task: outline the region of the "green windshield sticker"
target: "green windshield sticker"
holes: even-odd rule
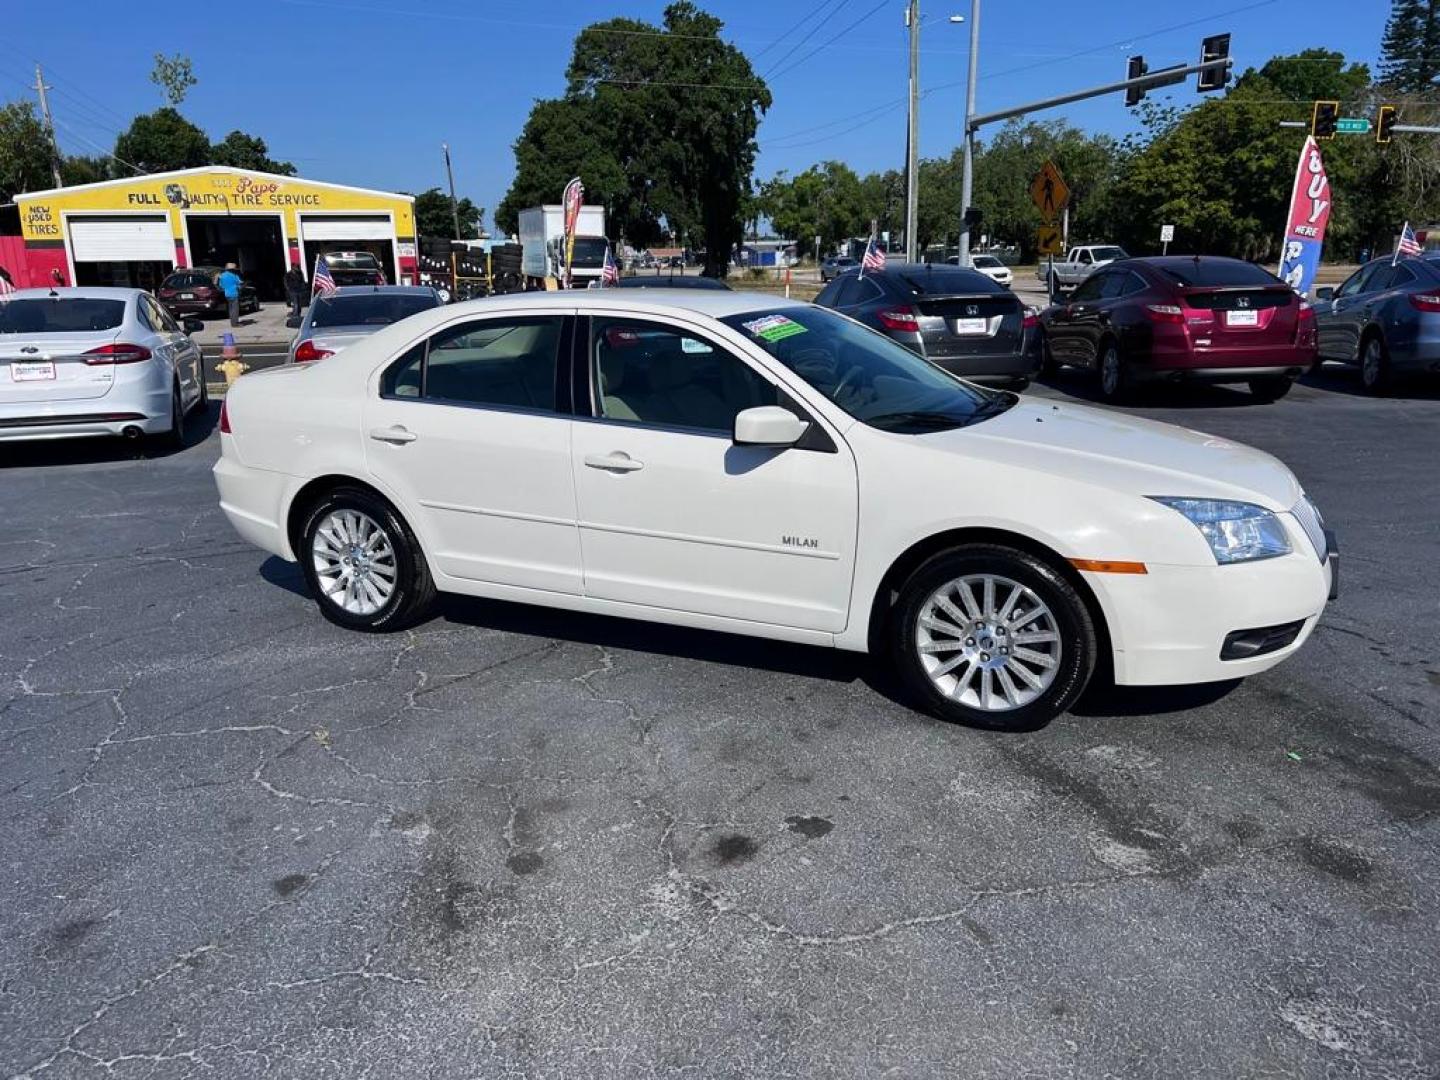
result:
[[[807,328],[782,315],[771,315],[741,324],[754,335],[769,342],[776,342],[795,335],[807,332]]]

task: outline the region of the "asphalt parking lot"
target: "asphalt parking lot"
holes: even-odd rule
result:
[[[944,725],[898,705],[883,674],[857,656],[475,601],[450,601],[439,618],[399,637],[348,635],[318,617],[295,570],[242,544],[217,510],[210,476],[218,435],[166,456],[137,457],[125,446],[0,447],[0,912],[0,1076],[566,1077],[709,1076],[1435,1077],[1440,1067],[1440,552],[1440,390],[1367,400],[1353,374],[1333,368],[1268,407],[1228,388],[1155,394],[1132,410],[1253,443],[1294,467],[1341,537],[1344,587],[1308,646],[1286,665],[1238,686],[1088,694],[1077,711],[1036,734],[1003,737]],[[1035,393],[1085,397],[1078,375]]]

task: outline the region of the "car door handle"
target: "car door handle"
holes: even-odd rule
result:
[[[400,425],[394,425],[387,428],[373,428],[369,433],[370,437],[375,440],[398,445],[410,443],[416,441],[419,436]]]
[[[584,459],[584,464],[588,467],[609,471],[623,473],[636,471],[643,468],[643,462],[631,458],[625,453],[618,451],[603,455],[587,455]]]

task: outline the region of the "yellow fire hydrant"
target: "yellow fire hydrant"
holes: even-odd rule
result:
[[[227,388],[233,385],[240,375],[249,370],[249,366],[244,363],[237,356],[227,358],[220,363],[216,365],[216,369],[224,376]]]

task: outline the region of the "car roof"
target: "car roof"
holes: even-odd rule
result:
[[[481,315],[493,310],[573,306],[588,313],[661,314],[668,310],[698,314],[717,319],[743,313],[768,311],[805,306],[804,302],[770,294],[740,291],[692,289],[648,288],[644,289],[590,289],[504,294],[452,304],[423,316],[449,320],[457,314],[470,313]]]
[[[148,295],[145,290],[133,288],[107,287],[34,287],[16,290],[8,296],[8,300],[43,298],[52,297],[58,299],[92,299],[127,300],[143,295]]]

